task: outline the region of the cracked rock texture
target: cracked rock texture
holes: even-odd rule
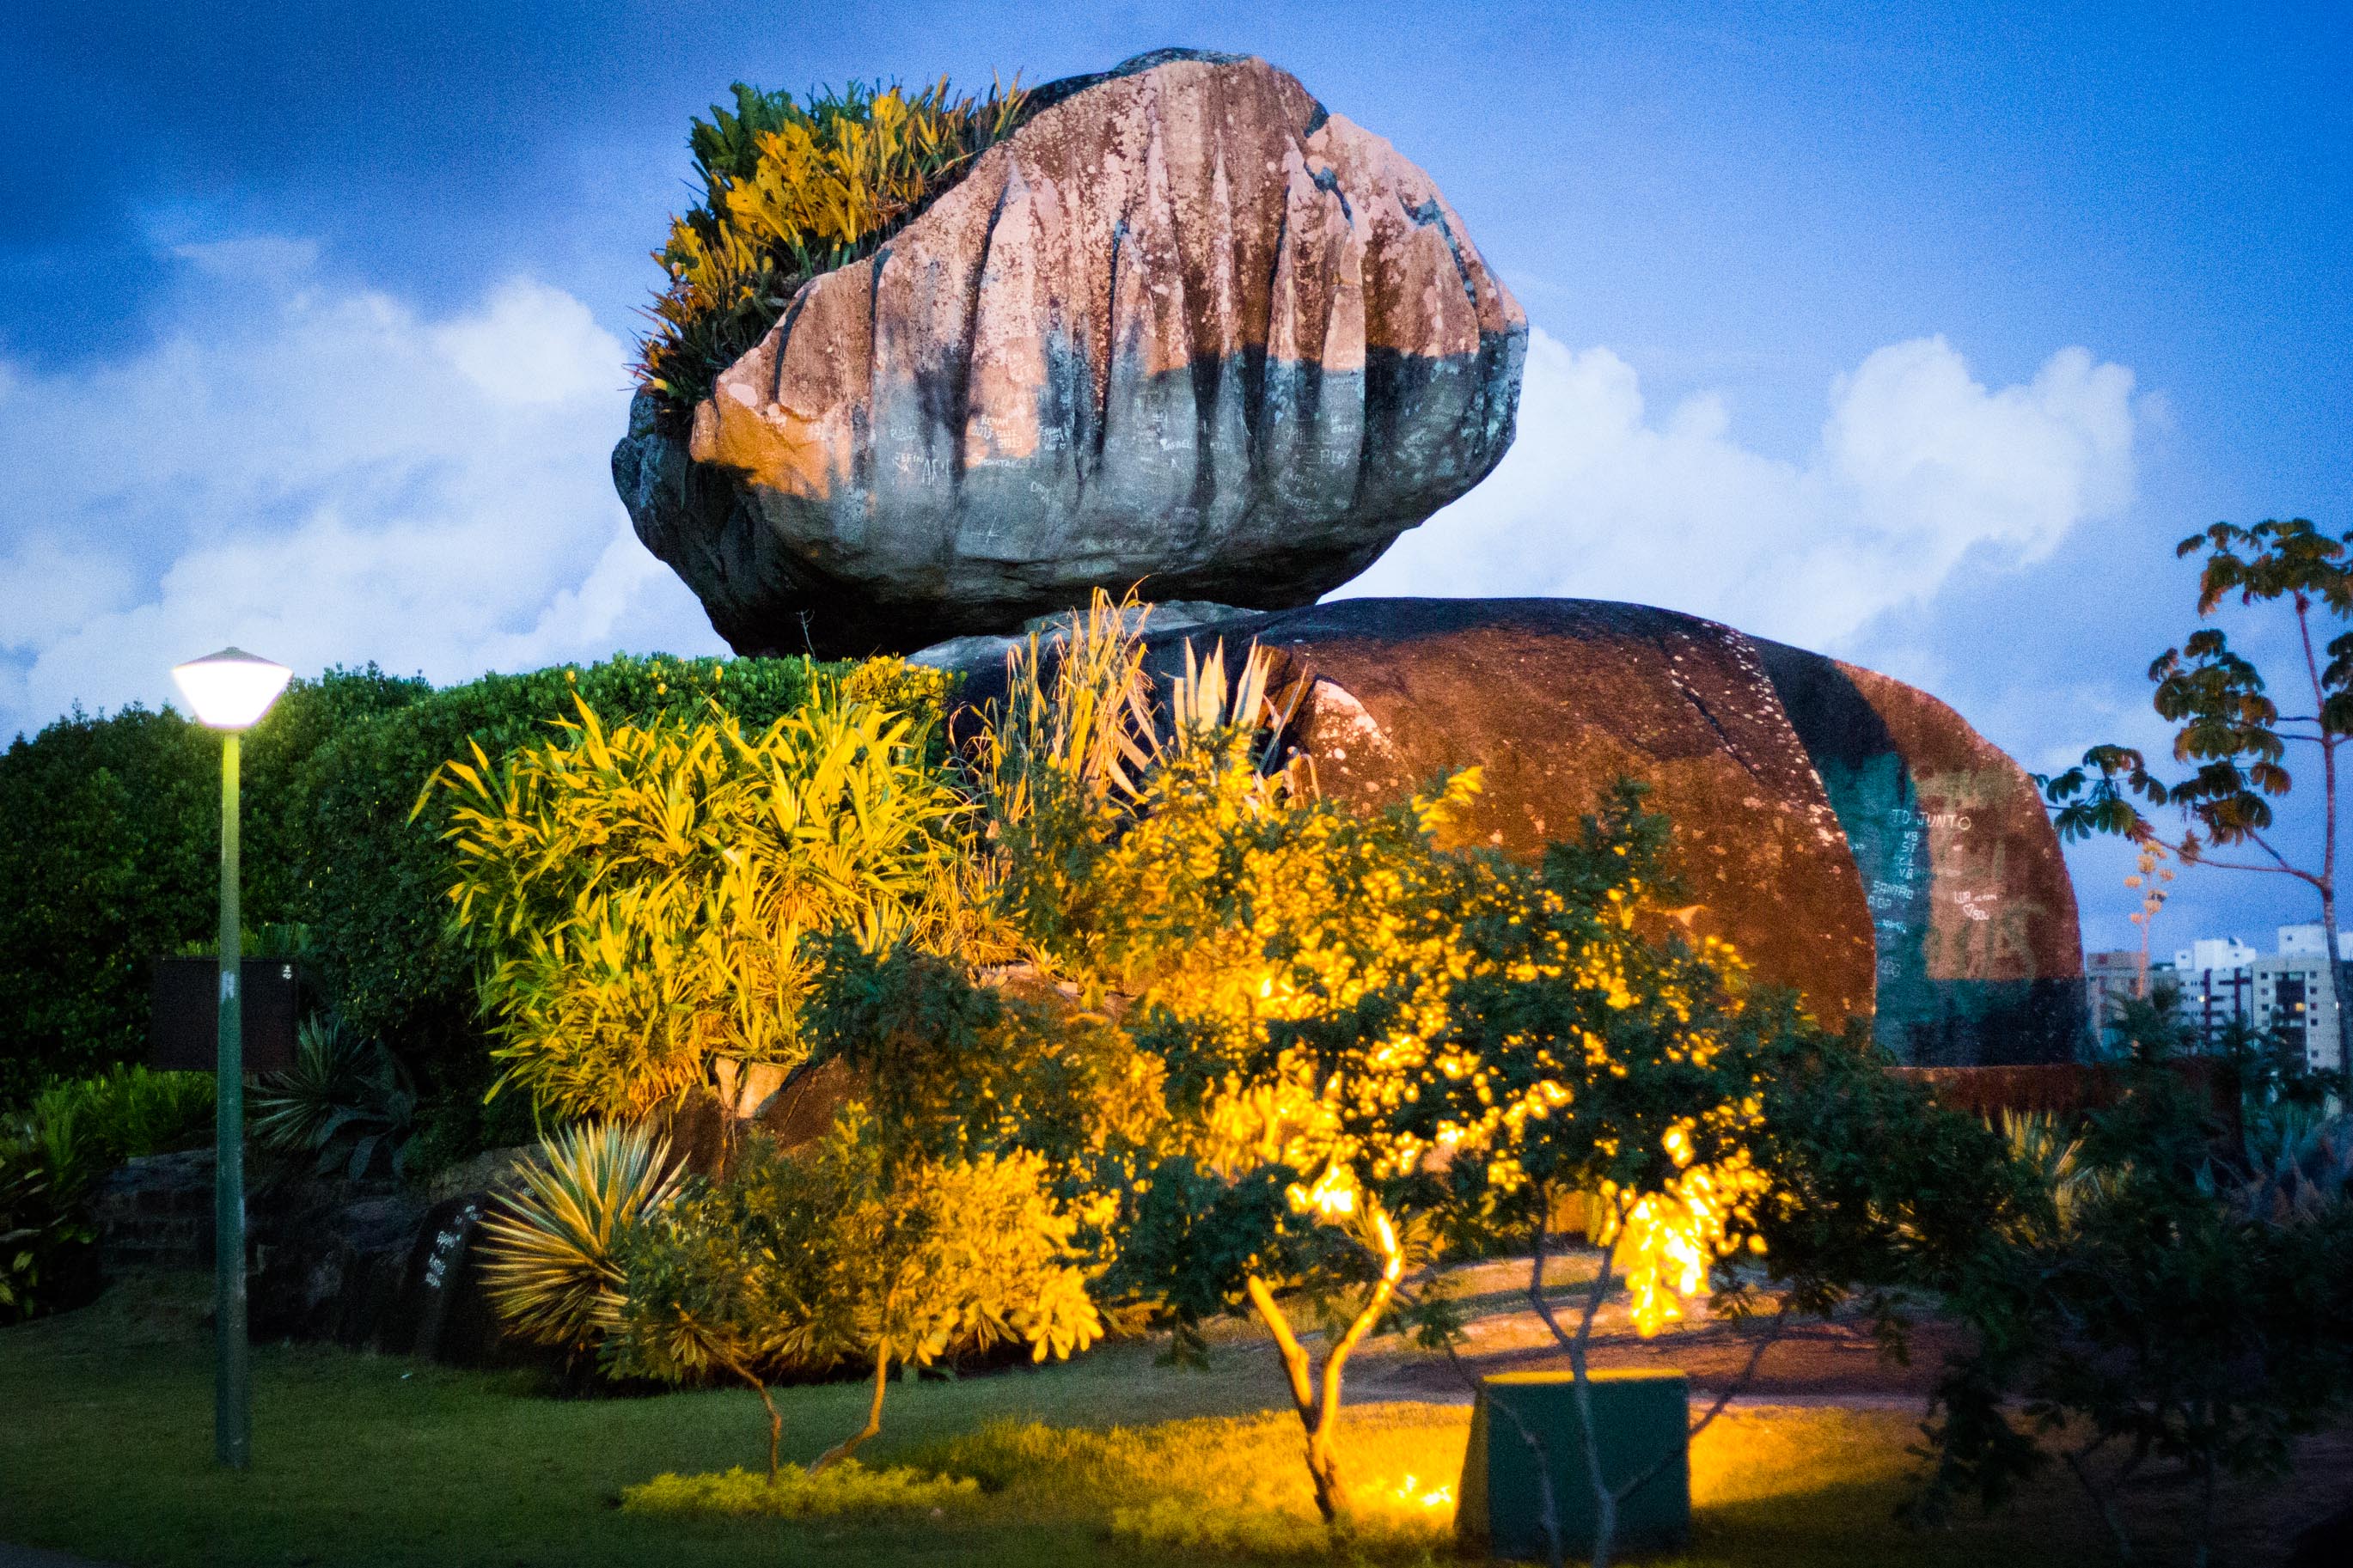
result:
[[[2075,905],[2059,844],[2024,773],[1945,704],[1889,678],[1670,610],[1583,599],[1362,599],[1147,633],[1159,679],[1182,668],[1184,642],[1261,643],[1281,654],[1280,683],[1313,677],[1289,737],[1311,754],[1324,795],[1369,807],[1397,800],[1445,771],[1478,763],[1483,785],[1461,834],[1523,858],[1575,833],[1620,776],[1643,781],[1674,826],[1672,862],[1691,903],[1690,930],[1731,942],[1762,979],[1798,989],[1813,1016],[1833,1027],[1861,1016],[1902,1060],[1917,1065],[1998,1065],[2070,1060],[2085,1021]],[[930,660],[966,670],[965,700],[979,704],[1002,690],[1007,639],[970,639]]]
[[[693,587],[721,634],[741,653],[902,651],[1082,603],[1094,586],[1266,609],[1307,604],[1360,572],[1397,536],[1483,479],[1512,441],[1526,322],[1430,178],[1380,137],[1323,108],[1294,79],[1259,59],[1170,52],[1084,82],[1040,89],[1050,103],[871,258],[810,281],[758,347],[723,374],[686,432],[669,430],[642,394],[614,458],[615,480],[644,542]]]

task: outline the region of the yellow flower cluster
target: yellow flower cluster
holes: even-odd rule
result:
[[[1678,1170],[1659,1193],[1623,1194],[1612,1184],[1603,1184],[1604,1211],[1610,1219],[1599,1241],[1618,1240],[1637,1332],[1647,1338],[1683,1316],[1680,1300],[1706,1290],[1714,1263],[1739,1250],[1734,1223],[1752,1219],[1770,1184],[1743,1148],[1713,1163],[1694,1163],[1692,1134],[1698,1123],[1687,1117],[1667,1130],[1662,1142]],[[1762,1121],[1757,1100],[1751,1099],[1730,1113],[1751,1128]],[[1762,1237],[1750,1233],[1747,1245],[1753,1251],[1763,1251]]]

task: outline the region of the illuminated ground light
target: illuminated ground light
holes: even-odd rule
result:
[[[1454,1501],[1453,1488],[1443,1484],[1424,1489],[1415,1475],[1408,1473],[1390,1495],[1393,1500],[1403,1506],[1432,1510],[1451,1506]]]

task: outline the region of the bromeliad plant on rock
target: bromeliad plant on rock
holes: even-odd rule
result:
[[[668,242],[655,256],[670,280],[649,312],[655,325],[641,345],[640,377],[676,413],[687,411],[708,394],[718,374],[759,342],[806,281],[872,253],[965,172],[976,156],[1018,127],[1029,112],[1028,95],[1017,85],[976,97],[953,95],[944,78],[921,92],[860,84],[805,97],[734,85],[734,110],[712,106],[711,121],[694,120],[689,139],[703,198],[682,217],[673,218]]]

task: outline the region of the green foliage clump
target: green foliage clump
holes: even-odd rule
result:
[[[477,1120],[494,1071],[480,1046],[475,952],[448,931],[448,798],[438,794],[418,800],[438,768],[478,745],[492,758],[544,740],[584,702],[608,725],[706,715],[713,705],[755,731],[798,709],[831,670],[802,660],[689,660],[657,655],[621,657],[593,666],[496,675],[434,691],[344,726],[315,752],[298,784],[302,822],[293,858],[302,869],[297,906],[311,927],[329,984],[349,1027],[385,1041],[408,1064],[436,1116]],[[475,1147],[526,1141],[533,1132],[526,1108],[518,1104],[461,1142]]]
[[[81,1184],[72,1168],[72,1152],[59,1149],[28,1127],[0,1131],[0,1325],[79,1305],[96,1290],[95,1232],[80,1205]]]
[[[1296,1479],[1297,1425],[1279,1413],[1123,1425],[1049,1426],[1033,1420],[996,1419],[968,1432],[923,1445],[906,1458],[919,1468],[972,1476],[1004,1506],[1028,1510],[1050,1507],[1053,1496],[1084,1498],[1113,1536],[1150,1561],[1193,1561],[1213,1555],[1252,1561],[1429,1563],[1453,1555],[1451,1490],[1460,1468],[1468,1410],[1393,1401],[1350,1413],[1347,1436],[1363,1474],[1353,1489],[1350,1530],[1341,1553]],[[1706,1460],[1695,1454],[1694,1469],[1704,1478]]]
[[[1025,995],[1008,985],[979,984],[966,963],[901,946],[879,954],[839,934],[818,952],[821,977],[808,1025],[814,1059],[844,1061],[864,1079],[866,1104],[898,1140],[936,1159],[959,1159],[987,1152],[1018,1149],[1039,1154],[1067,1193],[1099,1192],[1132,1174],[1166,1120],[1159,1061],[1107,1016],[1037,985]]]
[[[0,1123],[0,1323],[78,1306],[97,1289],[95,1232],[82,1205],[90,1183],[124,1161],[202,1144],[211,1137],[215,1110],[214,1084],[210,1075],[119,1067],[89,1079],[53,1084],[37,1095],[27,1112]]]
[[[137,1064],[115,1067],[90,1078],[52,1085],[34,1100],[28,1121],[54,1146],[74,1150],[73,1166],[92,1176],[134,1158],[200,1146],[213,1138],[215,1116],[215,1080],[209,1073],[157,1070]]]
[[[929,1475],[906,1466],[871,1469],[849,1458],[817,1474],[793,1469],[765,1477],[736,1467],[720,1474],[684,1476],[664,1473],[647,1482],[623,1489],[621,1506],[625,1511],[662,1514],[715,1514],[738,1517],[822,1518],[891,1511],[934,1511],[977,1502],[981,1489],[972,1479]]]
[[[217,907],[220,738],[167,709],[157,713],[134,705],[104,718],[76,712],[14,742],[0,759],[0,880],[14,895],[0,910],[0,1104],[23,1104],[43,1080],[77,1077],[145,1053],[153,960],[196,945],[209,953]],[[295,681],[244,743],[245,910],[263,926],[301,919],[310,855],[333,842],[309,824],[306,763],[324,741],[360,716],[405,700],[425,685],[386,678],[372,668]]]
[[[10,745],[0,761],[0,1110],[23,1105],[47,1079],[79,1077],[140,1053],[144,1043],[151,962],[204,927],[217,886],[217,742],[175,714],[132,707],[100,719],[77,711]]]
[[[546,742],[520,747],[494,764],[481,749],[440,773],[457,870],[455,921],[483,955],[482,1000],[494,1020],[503,1079],[559,1114],[638,1117],[707,1078],[713,1055],[791,1064],[804,1058],[799,1019],[811,975],[805,942],[843,929],[871,946],[902,942],[952,947],[972,935],[964,799],[924,758],[925,738],[910,719],[852,700],[828,682],[804,709],[748,734],[735,720],[606,727],[585,701]]]
[[[523,1190],[501,1195],[484,1220],[486,1292],[509,1329],[533,1342],[585,1352],[619,1324],[623,1272],[618,1254],[626,1231],[675,1200],[682,1177],[670,1162],[669,1143],[642,1128],[607,1124],[575,1126],[543,1142],[536,1155],[516,1165]]]
[[[2341,1307],[2353,1290],[2353,1131],[2309,1114],[2256,1130],[2239,1149],[2216,1137],[2206,1101],[2165,1064],[2183,1042],[2183,1025],[2142,1001],[2126,1022],[2142,1054],[2123,1068],[2124,1095],[2053,1155],[2043,1147],[2019,1163],[2033,1198],[2020,1222],[1992,1227],[1948,1293],[1949,1308],[1975,1331],[1976,1345],[1939,1380],[1930,1436],[1936,1467],[1917,1506],[1932,1519],[1965,1493],[1993,1504],[2056,1458],[2110,1531],[2121,1559],[2134,1554],[2117,1502],[2121,1489],[2154,1468],[2172,1470],[2198,1489],[2193,1541],[2201,1558],[2213,1527],[2214,1493],[2221,1477],[2276,1478],[2290,1467],[2293,1438],[2328,1425],[2353,1402],[2353,1331]]]
[[[492,676],[441,689],[368,667],[296,680],[244,742],[244,905],[257,930],[303,928],[304,955],[353,1031],[383,1041],[416,1079],[427,1159],[448,1160],[535,1135],[520,1098],[482,1105],[494,1072],[479,1043],[474,953],[448,935],[447,818],[438,799],[412,822],[418,794],[436,769],[478,742],[492,756],[543,738],[584,700],[609,724],[708,715],[715,706],[754,731],[799,708],[819,686],[851,678],[851,668],[801,660],[722,660],[627,656],[592,666]],[[0,1108],[25,1105],[41,1084],[144,1055],[153,959],[195,944],[207,952],[217,908],[219,738],[174,713],[130,708],[101,719],[74,713],[0,753],[0,881],[13,895],[0,909]]]
[[[710,121],[693,120],[689,139],[703,198],[682,217],[673,218],[668,241],[655,255],[670,280],[649,312],[654,324],[641,345],[640,377],[675,410],[688,410],[707,395],[719,374],[760,341],[804,282],[872,253],[967,170],[973,158],[1016,129],[1028,115],[1028,96],[1018,85],[977,98],[952,95],[945,78],[919,93],[854,83],[841,91],[811,92],[804,99],[734,84],[734,111],[713,105]]]

